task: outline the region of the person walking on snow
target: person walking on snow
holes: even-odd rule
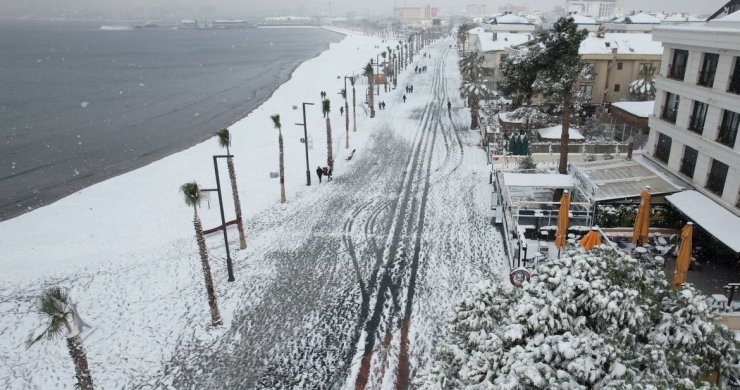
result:
[[[405,103],[407,98],[405,94],[404,94],[402,98],[404,103]]]
[[[451,115],[451,103],[448,99],[447,105],[448,109],[448,115]]]
[[[317,175],[319,179],[320,184],[322,181],[323,170],[322,169],[319,165],[316,170]]]
[[[344,108],[343,106],[340,106],[340,116],[344,115],[343,114]]]

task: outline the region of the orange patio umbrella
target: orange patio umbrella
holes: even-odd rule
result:
[[[632,244],[636,246],[639,240],[643,243],[648,243],[649,223],[650,225],[651,200],[650,187],[646,186],[640,196],[641,200],[640,206],[638,210],[635,222],[632,239]]]
[[[601,236],[598,231],[596,227],[592,227],[591,229],[580,241],[581,246],[588,251],[594,247],[602,244]]]
[[[570,201],[569,192],[565,190],[561,198],[560,203],[559,214],[558,212],[557,228],[555,236],[555,244],[559,251],[563,249],[566,245],[566,240],[568,227],[569,217],[569,209]]]
[[[674,274],[673,284],[675,288],[680,288],[683,283],[685,283],[686,275],[688,271],[691,257],[692,248],[693,222],[689,222],[682,228],[681,237],[681,242],[679,246],[678,256],[676,259],[676,270]]]

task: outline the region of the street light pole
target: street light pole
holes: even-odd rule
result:
[[[315,105],[312,103],[304,102],[302,103],[303,115],[303,123],[295,123],[299,126],[303,126],[304,132],[304,137],[302,141],[305,147],[306,165],[306,172],[307,186],[311,186],[310,165],[309,160],[308,145],[306,113],[306,105]]]
[[[213,158],[216,181],[216,189],[203,189],[202,192],[217,192],[219,204],[221,221],[222,221],[221,230],[223,230],[224,241],[226,253],[228,279],[229,283],[235,281],[232,261],[228,241],[227,229],[224,212],[218,167],[217,160],[219,158],[229,158],[234,156],[232,155],[214,155]]]

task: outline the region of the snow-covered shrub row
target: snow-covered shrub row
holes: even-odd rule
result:
[[[738,374],[740,370],[740,344],[726,327],[715,323],[716,313],[701,294],[689,284],[677,291],[668,284],[662,270],[646,270],[635,260],[603,246],[588,253],[541,263],[530,282],[521,289],[490,283],[476,287],[456,308],[450,320],[451,339],[441,346],[433,367],[417,377],[414,386],[424,389],[456,389],[469,387],[479,389],[575,389],[598,388],[641,389],[681,389],[712,388],[706,381],[709,373],[719,368],[723,375]]]

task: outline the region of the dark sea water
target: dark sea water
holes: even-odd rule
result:
[[[281,84],[286,81],[295,67],[341,39],[341,35],[319,29],[251,29],[201,30],[151,28],[128,31],[101,31],[101,23],[0,21],[0,222],[54,201],[92,184],[136,168],[207,139],[217,130],[238,120],[261,103]]]

